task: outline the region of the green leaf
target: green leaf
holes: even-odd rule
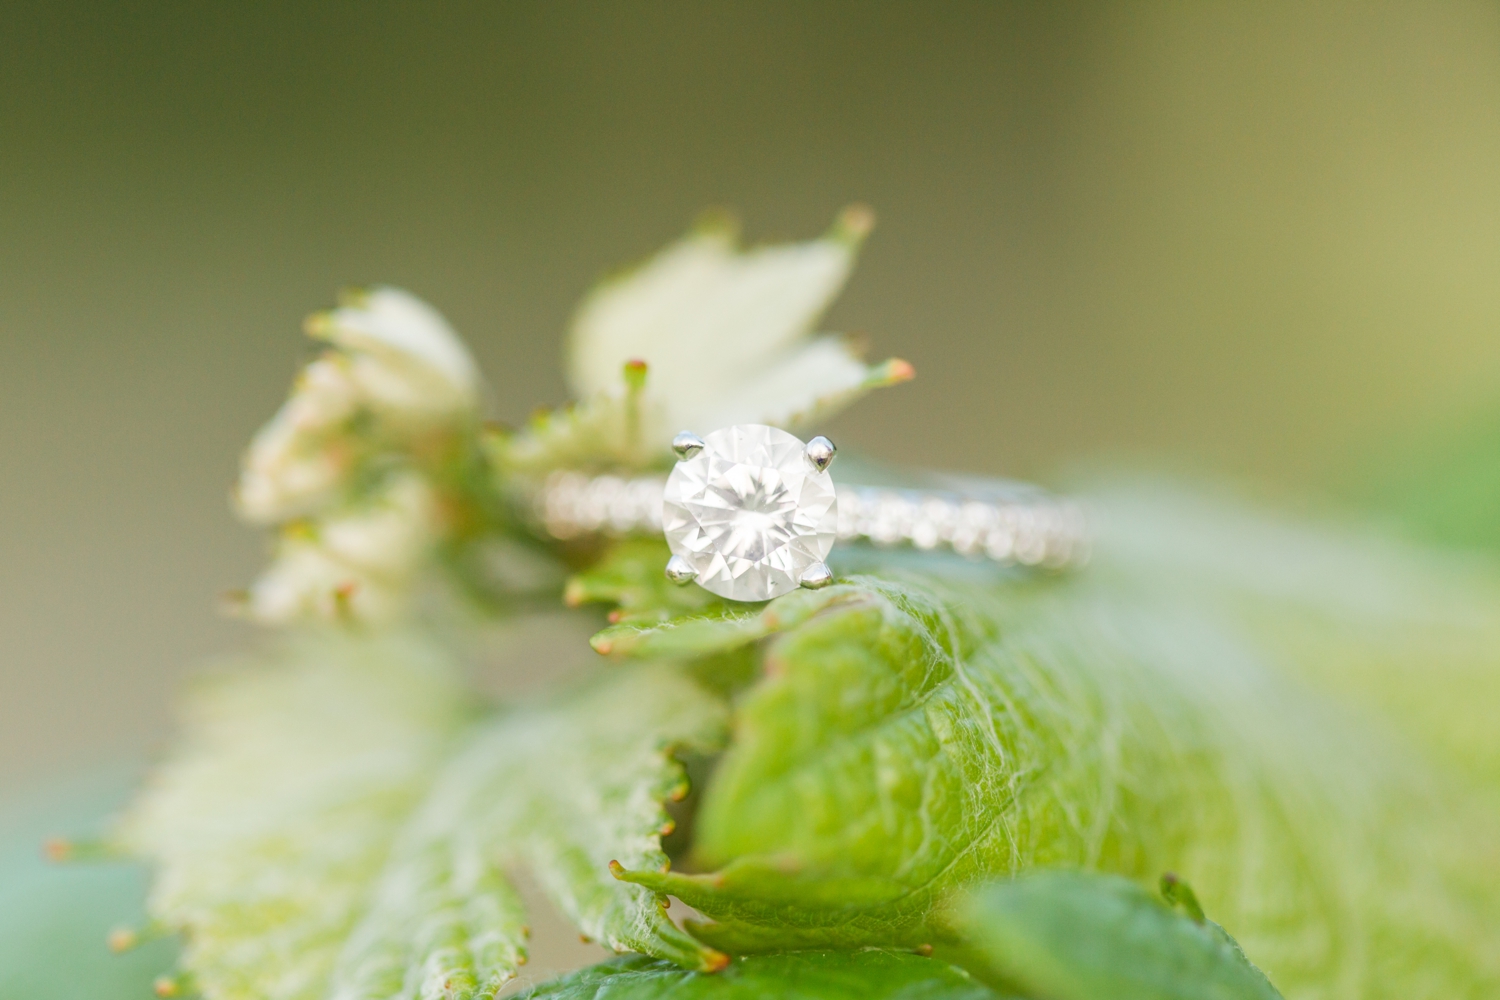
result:
[[[672,1000],[858,1000],[998,1000],[999,994],[969,978],[963,971],[936,960],[905,953],[871,950],[854,952],[802,952],[740,958],[716,975],[705,975],[639,956],[625,957],[588,968],[519,995],[524,1000],[644,1000],[671,996]]]
[[[650,666],[622,671],[555,703],[506,713],[483,725],[446,768],[394,853],[372,908],[354,934],[334,981],[337,1000],[395,997],[488,997],[515,974],[524,958],[525,922],[519,903],[498,869],[506,864],[530,869],[562,910],[587,935],[618,951],[643,951],[695,968],[717,968],[726,960],[682,932],[665,917],[662,897],[612,878],[611,865],[666,867],[659,841],[668,818],[661,802],[683,788],[683,770],[669,755],[677,748],[709,749],[722,743],[723,706],[671,667]]]
[[[1203,918],[1178,913],[1135,883],[1118,877],[1051,870],[988,886],[976,894],[965,915],[964,929],[985,967],[983,977],[1025,995],[1064,1000],[1280,1000],[1280,995],[1220,926]]]
[[[707,752],[723,745],[724,706],[673,666],[653,665],[621,670],[553,705],[508,714],[486,725],[448,767],[428,803],[430,829],[457,831],[480,840],[501,858],[528,866],[558,906],[585,934],[618,951],[638,951],[707,970],[722,965],[725,958],[683,933],[665,915],[664,897],[615,879],[610,870],[616,865],[662,871],[669,867],[659,839],[671,825],[663,801],[686,794],[686,776],[672,754],[679,749]]]
[[[864,593],[860,588],[832,587],[817,591],[798,591],[764,605],[717,602],[696,613],[673,615],[672,598],[657,599],[650,591],[626,592],[625,596],[639,601],[619,623],[598,632],[590,642],[600,654],[632,658],[706,657],[731,652],[774,633],[795,627],[824,609],[844,601],[859,600]],[[588,573],[577,576],[567,586],[570,592],[596,588],[601,577]],[[653,561],[651,548],[642,545],[637,551],[648,566]]]
[[[182,962],[203,994],[216,1000],[321,1000],[345,938],[362,914],[393,841],[472,711],[451,665],[428,644],[408,633],[375,638],[329,634],[288,641],[279,653],[235,665],[199,685],[187,703],[186,731],[174,757],[156,772],[147,790],[123,819],[115,836],[123,847],[156,863],[157,873],[148,903],[152,918],[184,935]]]
[[[1362,714],[1362,723],[1392,733],[1444,767],[1461,773],[1492,798],[1500,792],[1500,740],[1494,739],[1494,720],[1500,711],[1500,569],[1494,561],[1437,552],[1345,523],[1313,521],[1251,506],[1233,494],[1192,492],[1140,481],[1115,484],[1097,496],[1112,525],[1088,574],[1101,590],[1147,594],[1152,605],[1235,632],[1235,641],[1256,647],[1269,666]]]
[[[1492,397],[1435,420],[1428,420],[1381,437],[1343,478],[1341,493],[1351,500],[1389,516],[1415,536],[1445,545],[1500,553],[1500,520],[1494,515],[1500,508],[1500,407]]]
[[[687,667],[701,684],[724,697],[752,683],[758,668],[754,650],[744,644],[739,631],[748,627],[757,636],[762,628],[746,605],[727,602],[698,587],[682,587],[668,582],[663,571],[670,554],[663,540],[638,539],[616,543],[593,566],[569,579],[565,589],[565,601],[574,606],[589,603],[614,603],[609,619],[620,626],[598,634],[592,641],[596,651],[611,654],[617,641],[622,655],[655,637],[657,655],[674,644],[680,647]],[[670,622],[675,618],[688,617],[708,628],[727,628],[732,638],[719,644],[720,652],[692,635],[693,628],[683,630],[681,620],[666,630],[655,630],[650,627]]]
[[[612,877],[611,865],[665,869],[659,838],[670,825],[663,800],[686,793],[686,779],[673,751],[710,752],[724,742],[724,703],[674,666],[625,667],[570,695],[501,713],[480,724],[452,666],[419,636],[331,633],[288,644],[281,654],[239,665],[194,693],[184,744],[119,826],[120,846],[158,865],[149,910],[156,921],[186,937],[181,965],[194,986],[212,1000],[289,1000],[490,997],[525,961],[526,918],[502,870],[511,865],[528,867],[583,932],[616,950],[642,951],[696,968],[715,969],[727,959],[677,928],[665,915],[663,896]]]
[[[523,494],[548,473],[560,469],[599,472],[623,468],[631,469],[648,468],[664,464],[668,455],[661,441],[647,441],[642,437],[643,407],[650,427],[660,426],[659,407],[642,400],[640,391],[629,391],[623,383],[619,395],[598,394],[550,411],[537,411],[520,431],[492,436],[485,442],[492,464],[520,486]]]
[[[798,593],[736,615],[612,627],[595,641],[619,656],[682,656],[764,641],[764,678],[736,702],[733,741],[705,793],[696,822],[692,873],[630,872],[626,878],[681,898],[708,918],[689,929],[731,952],[872,945],[909,948],[958,940],[951,900],[977,882],[1045,865],[1100,870],[1143,880],[1178,870],[1199,887],[1251,955],[1289,990],[1332,988],[1334,997],[1408,997],[1434,984],[1461,996],[1500,988],[1500,971],[1487,927],[1500,926],[1500,864],[1491,849],[1500,824],[1452,775],[1426,765],[1387,727],[1312,697],[1299,680],[1308,670],[1277,626],[1317,615],[1327,640],[1359,663],[1367,607],[1345,607],[1325,589],[1340,579],[1346,593],[1369,590],[1376,560],[1347,558],[1367,550],[1277,548],[1247,553],[1268,538],[1220,531],[1229,548],[1211,552],[1212,566],[1193,564],[1194,538],[1149,559],[1125,544],[1102,543],[1096,567],[1071,579],[979,583],[912,575],[860,576],[818,593]],[[1281,564],[1257,597],[1226,566],[1258,561]],[[1452,628],[1464,622],[1426,606],[1407,609],[1406,626],[1419,630],[1434,617]],[[1475,607],[1487,592],[1471,581],[1450,583]],[[1493,634],[1494,611],[1468,625],[1470,638]],[[1381,576],[1393,592],[1424,599]],[[1143,530],[1114,518],[1116,532]]]
[[[665,577],[664,568],[670,554],[664,542],[660,538],[630,540],[615,544],[595,565],[569,579],[564,592],[565,602],[572,606],[590,603],[611,603],[618,611],[611,615],[611,621],[639,625],[663,622],[685,614],[719,617],[735,612],[734,606],[701,588],[674,585]]]
[[[332,994],[335,1000],[364,1000],[372,998],[490,997],[516,974],[526,959],[527,922],[522,905],[477,834],[457,817],[428,807],[401,839],[384,871],[368,912],[353,930],[334,972]]]

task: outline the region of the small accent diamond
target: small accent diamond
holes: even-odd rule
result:
[[[764,601],[796,590],[809,568],[825,560],[835,540],[838,525],[835,492],[830,476],[808,460],[804,443],[785,431],[762,425],[736,425],[706,435],[703,448],[677,464],[666,483],[663,508],[663,529],[672,552],[692,566],[698,584],[716,595],[738,601]]]

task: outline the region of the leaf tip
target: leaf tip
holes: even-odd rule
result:
[[[136,947],[141,942],[141,935],[133,928],[121,926],[111,929],[106,936],[106,944],[109,950],[114,953],[123,953]]]
[[[617,860],[610,860],[608,863],[608,868],[611,874],[615,879],[619,880],[625,878],[626,870],[622,864]]]
[[[113,845],[101,840],[75,840],[59,837],[46,839],[41,847],[44,859],[52,863],[68,863],[72,862],[108,860],[119,857],[120,853]]]
[[[867,381],[868,385],[873,388],[893,386],[912,380],[916,375],[916,370],[911,363],[901,358],[890,358],[873,369]]]
[[[645,360],[638,358],[633,358],[626,361],[623,366],[623,377],[628,390],[638,392],[644,388],[648,374],[648,365]]]
[[[303,332],[312,339],[327,339],[333,327],[331,312],[323,310],[308,315],[303,322]]]
[[[714,949],[706,949],[703,953],[703,963],[702,968],[704,972],[712,974],[720,972],[727,968],[731,961],[730,956]]]
[[[720,206],[706,209],[699,213],[692,225],[692,235],[713,238],[731,242],[738,239],[740,228],[740,221],[736,213],[727,207]]]
[[[862,203],[855,203],[844,208],[837,217],[831,231],[831,237],[857,247],[869,234],[875,226],[875,214],[872,208]]]
[[[183,983],[180,976],[170,975],[160,975],[154,980],[152,987],[154,993],[157,997],[168,998],[180,996],[183,992]]]
[[[1191,886],[1174,873],[1169,871],[1164,873],[1161,877],[1159,885],[1160,894],[1169,905],[1180,909],[1197,924],[1206,923],[1207,916]]]
[[[587,602],[589,595],[587,587],[581,579],[575,577],[569,579],[565,585],[563,595],[563,602],[567,607],[576,608]]]
[[[337,291],[336,301],[341,308],[358,309],[367,307],[373,294],[377,289],[366,286],[345,286]]]
[[[236,588],[224,591],[219,596],[217,604],[219,612],[227,617],[239,618],[248,617],[250,613],[251,595],[248,589],[242,588]]]

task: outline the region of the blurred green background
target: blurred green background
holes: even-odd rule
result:
[[[298,323],[347,283],[400,283],[440,306],[471,341],[492,383],[494,416],[510,422],[564,398],[558,342],[573,303],[600,272],[653,251],[709,204],[737,208],[752,240],[815,234],[850,200],[873,204],[881,223],[829,327],[868,332],[875,354],[901,354],[917,365],[917,383],[873,398],[829,428],[839,442],[894,461],[1033,476],[1080,458],[1113,455],[1183,465],[1301,496],[1340,490],[1391,440],[1486,409],[1500,382],[1500,8],[1488,3],[1337,4],[613,3],[189,5],[52,2],[0,6],[0,797],[16,831],[68,813],[39,791],[108,763],[125,775],[166,738],[173,684],[203,657],[248,641],[250,630],[215,615],[215,595],[252,577],[264,542],[232,521],[226,499],[241,446],[276,406],[308,347]]]

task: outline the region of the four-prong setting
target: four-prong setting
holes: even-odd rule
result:
[[[673,556],[666,573],[673,582],[693,581],[711,593],[733,601],[765,601],[791,592],[802,586],[819,587],[832,579],[825,562],[837,535],[836,491],[827,470],[835,449],[825,437],[807,444],[786,431],[764,425],[746,424],[719,429],[701,438],[686,431],[674,439],[673,448],[681,457],[668,478],[663,495],[662,527]]]
[[[685,586],[696,578],[697,572],[689,561],[680,556],[673,554],[665,566],[665,577],[672,583],[679,586]]]
[[[674,437],[671,446],[681,461],[691,459],[701,452],[705,445],[704,440],[698,435],[690,431],[681,431]]]
[[[808,567],[801,576],[799,582],[800,587],[812,590],[821,589],[830,585],[834,580],[833,573],[825,562],[819,561]]]
[[[836,447],[827,437],[819,435],[811,439],[805,447],[805,454],[808,460],[818,472],[825,472],[836,456]]]

